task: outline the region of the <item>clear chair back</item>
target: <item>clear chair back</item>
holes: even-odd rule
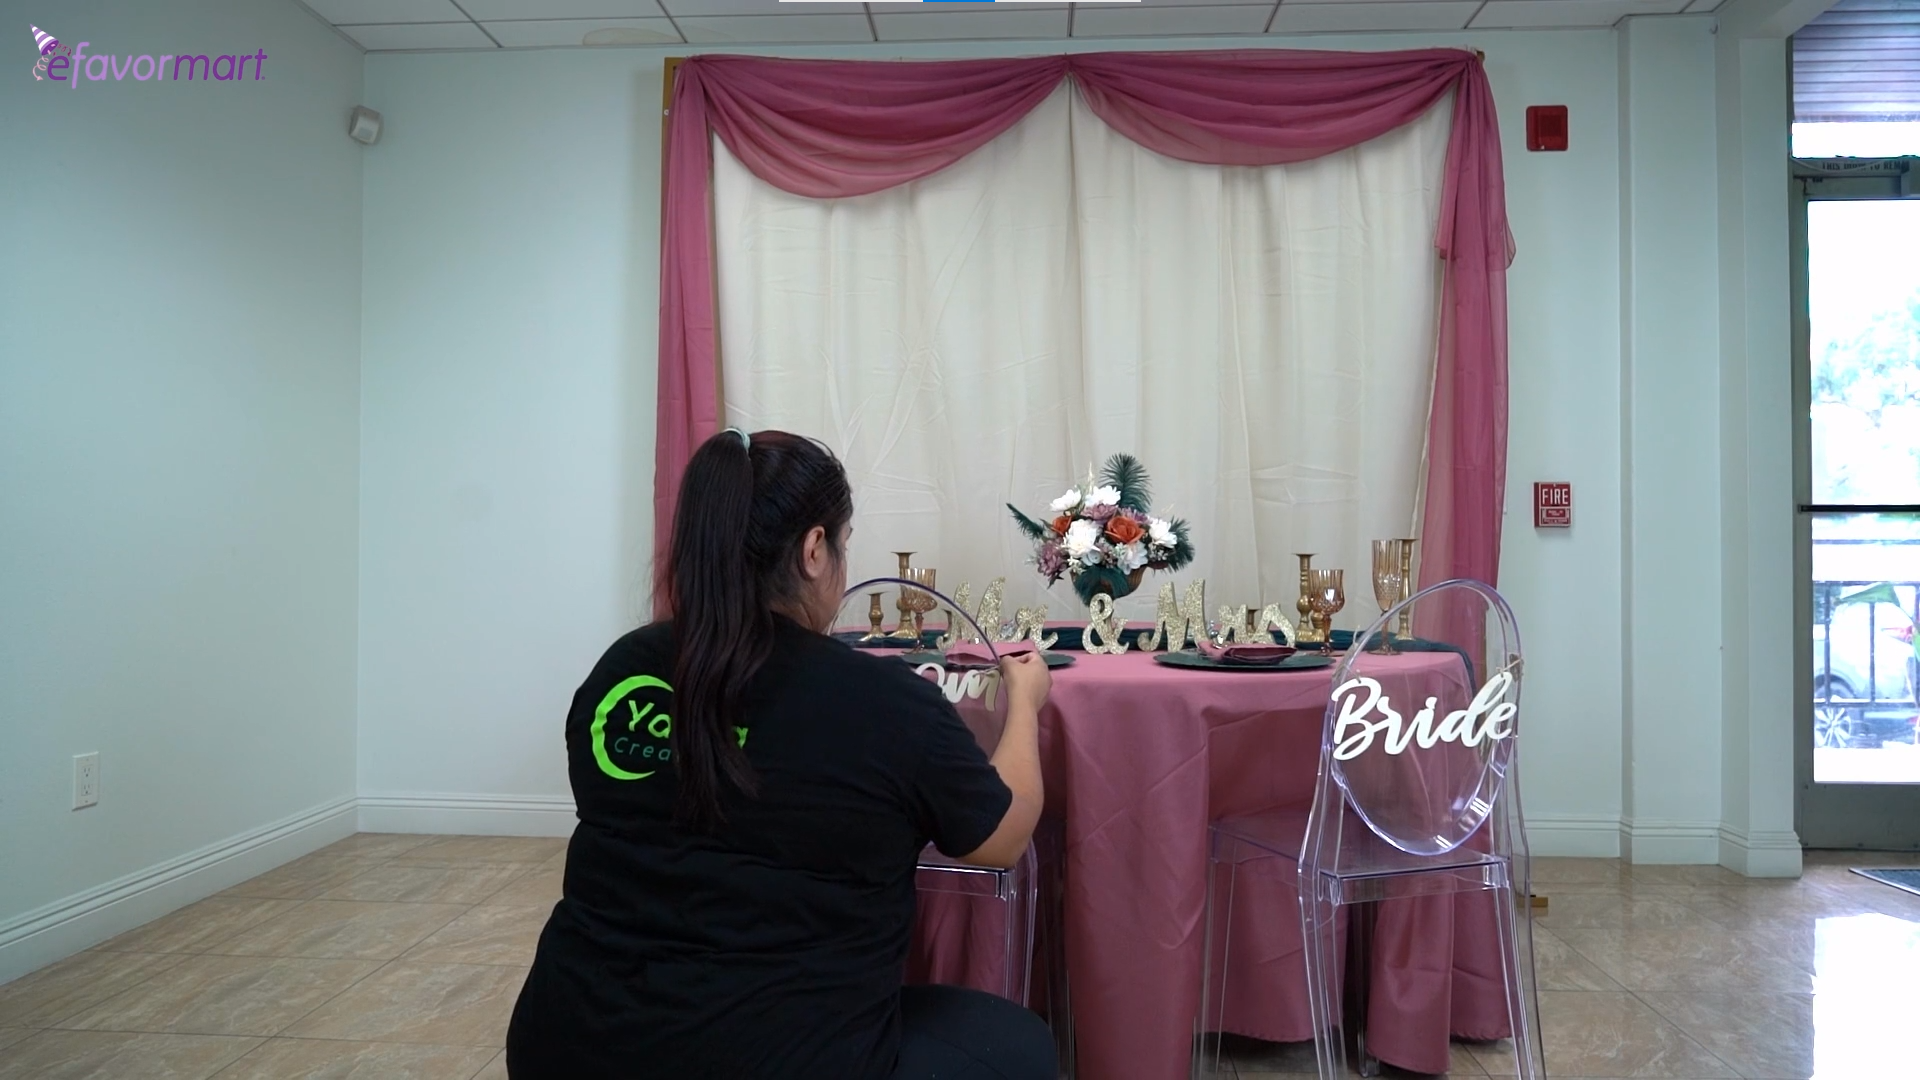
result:
[[[1350,807],[1380,839],[1406,854],[1432,856],[1453,851],[1481,830],[1509,782],[1519,716],[1521,646],[1512,613],[1498,593],[1481,583],[1461,580],[1432,587],[1392,608],[1355,642],[1335,670],[1322,763]]]
[[[1303,839],[1299,868],[1300,910],[1320,1072],[1326,1080],[1346,1075],[1346,1036],[1340,1006],[1344,961],[1338,912],[1349,905],[1373,902],[1434,902],[1453,894],[1490,891],[1517,1073],[1522,1080],[1545,1077],[1532,944],[1528,854],[1518,788],[1518,748],[1523,655],[1514,615],[1497,591],[1478,581],[1453,580],[1430,587],[1392,608],[1360,636],[1335,669],[1323,740],[1320,778]]]
[[[849,587],[843,598],[833,634],[858,648],[884,650],[914,665],[917,673],[940,686],[947,699],[954,704],[984,750],[991,755],[997,747],[1004,724],[1004,710],[997,667],[998,648],[991,635],[962,606],[935,588],[931,571],[924,571],[928,578],[875,577]],[[978,642],[986,657],[974,663],[949,662],[945,646],[960,639]]]
[[[834,636],[849,644],[897,656],[940,688],[989,757],[1003,734],[1006,710],[993,635],[958,603],[936,590],[931,570],[916,572],[915,578],[879,577],[849,587],[834,623]],[[933,981],[969,984],[1024,1004],[1029,1002],[1037,906],[1038,857],[1032,847],[1013,869],[999,870],[966,865],[929,847],[921,855],[917,880],[922,924],[936,925],[947,939],[964,943],[924,958]],[[964,661],[949,655],[948,646],[962,641],[974,644],[974,656]]]

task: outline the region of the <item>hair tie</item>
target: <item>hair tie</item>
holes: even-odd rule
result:
[[[751,450],[751,438],[749,434],[743,430],[735,427],[728,427],[726,431],[738,436],[744,449]]]

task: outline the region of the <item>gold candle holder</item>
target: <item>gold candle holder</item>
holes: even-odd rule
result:
[[[879,592],[868,593],[870,601],[868,615],[870,623],[870,631],[860,639],[863,641],[871,641],[885,637],[884,620],[883,593]]]
[[[895,630],[890,636],[895,639],[904,640],[912,639],[917,643],[917,637],[912,628],[913,611],[909,604],[907,587],[901,586],[896,604],[899,620]],[[910,560],[915,552],[905,551],[895,551],[898,562],[898,578],[911,580],[912,569]]]
[[[1300,617],[1295,633],[1298,641],[1306,643],[1320,643],[1326,639],[1320,635],[1313,617],[1313,611],[1310,599],[1309,578],[1312,571],[1311,564],[1313,553],[1296,553],[1300,563],[1299,597],[1296,603],[1296,609]]]

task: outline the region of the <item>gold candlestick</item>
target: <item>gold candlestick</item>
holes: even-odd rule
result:
[[[1295,635],[1300,642],[1317,643],[1324,640],[1319,634],[1314,618],[1310,599],[1309,578],[1313,553],[1298,553],[1297,557],[1300,561],[1299,597],[1296,603],[1296,609],[1301,617]]]
[[[900,590],[896,606],[901,620],[890,637],[903,640],[912,639],[918,641],[912,627],[913,610],[909,603],[907,588],[903,586]],[[911,559],[914,553],[909,551],[895,551],[899,566],[897,577],[911,580]]]
[[[882,601],[883,593],[879,592],[868,593],[870,601],[868,616],[870,621],[870,631],[860,639],[864,641],[871,641],[887,636],[884,627],[884,609]]]

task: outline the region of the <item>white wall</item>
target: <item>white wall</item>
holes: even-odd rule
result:
[[[0,530],[0,981],[249,876],[350,829],[354,789],[355,567],[361,152],[342,132],[361,85],[357,50],[293,4],[228,0],[160,5],[0,2],[0,22],[24,37],[31,21],[91,53],[268,52],[264,79],[235,84],[33,83],[24,61],[0,80],[0,135],[10,149],[0,212]],[[103,787],[98,807],[71,811],[72,755],[99,751]]]
[[[1623,503],[1627,712],[1623,729],[1626,764],[1622,840],[1635,862],[1713,862],[1719,859],[1720,651],[1708,645],[1716,626],[1695,624],[1696,613],[1720,610],[1722,541],[1719,515],[1718,390],[1717,236],[1716,225],[1714,55],[1711,17],[1629,19],[1620,29],[1623,103],[1622,156],[1624,357],[1621,394],[1627,483]]]
[[[658,266],[660,49],[368,56],[367,100],[388,117],[388,136],[366,157],[360,645],[360,778],[365,826],[565,833],[572,825],[560,732],[570,694],[608,640],[642,618],[650,515]],[[1620,62],[1614,31],[1560,32],[1304,39],[1293,46],[1376,49],[1447,43],[1485,48],[1504,129],[1509,205],[1521,255],[1510,279],[1513,389],[1508,527],[1502,584],[1518,607],[1531,659],[1526,794],[1538,837],[1554,851],[1614,854],[1623,810]],[[1026,54],[1060,50],[1055,42],[783,50],[787,55],[872,57]],[[1527,510],[1534,479],[1572,480],[1579,510],[1571,533],[1535,533]],[[1528,103],[1570,106],[1574,149],[1561,155],[1525,152],[1523,112]],[[1712,304],[1711,276],[1675,300]],[[1246,43],[1181,39],[1175,48],[1246,47]]]
[[[387,134],[366,160],[360,643],[360,782],[369,827],[430,827],[472,831],[571,830],[560,726],[573,690],[606,645],[645,610],[643,584],[650,545],[657,250],[659,56],[580,51],[369,58],[369,102],[388,118]],[[473,795],[466,813],[420,818],[420,797],[430,806]],[[547,821],[528,827],[527,812],[545,808]]]
[[[316,21],[289,3],[196,0],[157,12],[82,0],[48,11],[0,0],[0,12],[101,53],[267,49],[272,76],[237,86],[0,83],[0,134],[18,148],[0,217],[0,462],[0,982],[344,834],[358,794],[362,826],[562,834],[571,827],[559,724],[572,688],[605,643],[643,613],[651,502],[661,62],[669,50],[575,50],[366,58]],[[1792,823],[1784,209],[1785,93],[1779,38],[1822,0],[1730,0],[1719,20],[1628,20],[1619,30],[1319,38],[1273,44],[1374,49],[1445,43],[1484,47],[1500,108],[1519,261],[1510,282],[1513,377],[1509,517],[1502,583],[1521,615],[1531,658],[1526,793],[1539,851],[1723,863],[1760,874],[1797,870]],[[1060,49],[1054,42],[783,50],[792,55],[869,57],[1027,54]],[[1572,480],[1579,510],[1570,533],[1530,529],[1528,487],[1534,479]],[[1563,155],[1524,152],[1524,106],[1570,105],[1574,148]],[[366,153],[340,136],[344,111],[362,99],[387,113],[387,139]],[[102,805],[70,812],[71,756],[102,752]],[[1247,47],[1248,42],[1181,39],[1174,48]]]
[[[1721,428],[1720,437],[1720,506],[1724,538],[1723,587],[1722,862],[1749,874],[1773,876],[1798,875],[1801,855],[1794,829],[1794,715],[1793,490],[1791,362],[1788,267],[1789,183],[1777,165],[1789,151],[1787,62],[1782,37],[1816,11],[1806,0],[1742,0],[1724,16],[1716,42],[1716,179],[1718,200]]]

